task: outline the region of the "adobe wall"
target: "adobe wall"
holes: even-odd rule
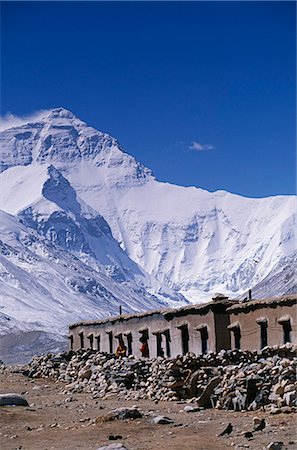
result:
[[[93,335],[93,349],[109,353],[114,353],[118,345],[117,335],[122,334],[128,348],[128,335],[130,335],[133,356],[141,356],[140,347],[141,332],[147,331],[150,357],[158,356],[157,348],[164,350],[164,356],[174,357],[178,355],[182,355],[189,351],[198,355],[204,352],[217,352],[221,350],[234,348],[239,345],[242,350],[258,350],[263,347],[263,334],[261,335],[261,324],[265,323],[265,331],[267,338],[265,345],[272,346],[276,345],[280,346],[287,342],[297,343],[296,313],[297,296],[293,295],[272,299],[244,302],[232,301],[214,301],[207,304],[187,306],[179,309],[163,310],[128,316],[124,315],[97,322],[83,322],[69,326],[69,349],[71,349],[71,339],[73,351],[82,348],[81,336],[83,339],[83,348],[91,348],[91,342],[87,337]],[[285,323],[289,324],[290,330],[285,337],[284,328]],[[240,339],[235,342],[235,330],[240,330]],[[97,346],[96,337],[100,337],[100,347]],[[202,348],[202,336],[204,336],[204,348]],[[205,342],[205,331],[208,339]],[[185,334],[186,336],[186,350],[185,347]]]
[[[181,330],[178,328],[186,324],[188,328],[189,338],[188,344],[189,348],[189,352],[193,352],[197,355],[202,354],[201,339],[201,333],[196,329],[202,326],[206,325],[208,332],[208,351],[215,351],[215,346],[216,342],[215,337],[215,325],[213,312],[210,310],[203,314],[189,314],[184,316],[178,317],[173,317],[168,323],[170,326],[172,346],[172,350],[173,356],[182,355],[183,353]]]
[[[83,333],[84,348],[90,348],[90,341],[87,336],[93,335],[93,348],[97,350],[97,342],[96,338],[100,335],[100,351],[106,352],[110,353],[110,340],[109,333],[112,333],[112,353],[116,350],[118,343],[117,335],[122,334],[127,347],[127,334],[131,333],[132,337],[132,354],[136,356],[141,356],[140,350],[141,344],[140,339],[142,335],[141,331],[148,330],[148,341],[150,357],[157,357],[157,335],[161,333],[162,347],[166,357],[166,329],[170,336],[170,356],[173,357],[184,353],[182,338],[182,331],[180,327],[187,326],[189,340],[188,341],[188,351],[198,354],[202,354],[201,333],[197,328],[206,328],[208,337],[207,342],[207,351],[216,351],[217,339],[216,341],[215,321],[213,312],[211,307],[204,307],[192,308],[189,312],[182,310],[176,310],[176,312],[158,312],[152,313],[148,312],[147,315],[133,316],[119,316],[106,321],[96,322],[84,322],[71,326],[69,330],[69,335],[73,337],[73,349],[77,350],[81,348],[81,342],[80,333]],[[229,333],[225,333],[229,337]]]
[[[284,335],[284,326],[278,321],[280,320],[289,318],[291,327],[290,338],[290,342],[297,344],[296,313],[296,302],[290,305],[274,304],[276,305],[266,305],[262,307],[257,306],[255,309],[248,307],[241,309],[237,309],[233,307],[229,309],[231,324],[236,322],[240,325],[241,339],[241,343],[240,347],[245,350],[250,350],[252,351],[261,349],[261,323],[266,321],[267,325],[267,345],[270,346],[278,345],[279,346],[285,344]],[[234,332],[230,331],[231,339],[231,348],[235,348]]]

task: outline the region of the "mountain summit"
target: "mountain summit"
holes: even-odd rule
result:
[[[134,158],[123,151],[117,140],[108,135],[86,125],[86,123],[77,118],[69,111],[63,108],[57,108],[50,111],[37,122],[30,123],[3,131],[0,135],[1,154],[0,165],[0,172],[14,166],[25,166],[35,163],[39,164],[48,163],[58,164],[61,169],[67,171],[69,167],[82,162],[92,162],[94,166],[110,169],[110,174],[116,174],[116,169],[119,165],[125,172],[125,182],[142,179],[144,181],[146,177],[151,175],[151,171],[139,164]]]
[[[8,310],[4,303],[17,301],[21,294],[18,286],[23,285],[25,277],[28,283],[36,283],[32,278],[39,270],[41,254],[62,262],[67,255],[74,272],[55,284],[65,283],[71,299],[73,286],[82,286],[76,279],[91,279],[91,286],[105,286],[98,290],[94,308],[100,308],[100,292],[113,291],[112,296],[102,294],[102,298],[108,299],[99,315],[115,310],[116,304],[124,297],[127,309],[139,310],[157,306],[168,300],[200,302],[212,297],[215,292],[223,292],[232,297],[242,295],[252,287],[254,296],[278,295],[296,291],[296,198],[292,196],[278,196],[253,200],[222,191],[212,193],[198,188],[177,186],[157,181],[150,170],[124,151],[116,139],[89,126],[64,108],[55,108],[38,120],[0,132],[1,159],[0,182],[1,186],[0,207],[10,218],[5,221],[15,229],[17,220],[21,220],[24,228],[11,239],[8,224],[2,232],[2,243],[8,234],[5,245],[12,247],[9,254],[6,246],[2,257],[6,260],[2,270],[2,283],[6,283],[2,300],[3,311]],[[20,233],[30,245],[31,258],[29,266],[16,257],[13,248],[22,245],[17,237]],[[60,292],[65,300],[67,294],[61,289],[40,288],[38,296],[41,300],[42,294],[53,302]],[[82,300],[93,301],[92,289],[78,287],[77,308]],[[90,308],[81,308],[81,319],[91,317]],[[79,266],[79,278],[75,276],[75,263]],[[83,275],[84,270],[93,274]]]

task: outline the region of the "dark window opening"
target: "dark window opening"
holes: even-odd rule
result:
[[[113,332],[111,331],[109,332],[107,332],[109,339],[109,353],[113,353]]]
[[[165,331],[164,332],[165,339],[166,351],[166,356],[169,357],[171,356],[170,341],[171,343],[170,332],[171,331],[167,330]]]
[[[157,357],[159,356],[164,357],[164,351],[162,347],[162,334],[160,333],[156,333],[157,350]]]
[[[260,330],[261,348],[262,348],[266,347],[268,344],[268,334],[267,332],[268,326],[267,322],[261,322],[260,325]]]
[[[182,348],[182,354],[184,355],[189,352],[189,338],[188,325],[186,324],[179,327],[177,327],[181,330]]]
[[[201,353],[203,354],[207,353],[208,349],[208,337],[209,339],[207,327],[205,326],[198,331],[200,331],[201,341]]]
[[[235,349],[240,349],[241,347],[241,332],[239,327],[237,327],[233,330],[234,334],[234,341]]]
[[[82,332],[79,333],[80,339],[80,347],[83,348],[84,348],[84,333]]]
[[[96,336],[95,335],[96,343],[96,350],[99,351],[100,351],[100,335]]]
[[[148,342],[149,338],[148,330],[146,329],[144,330],[139,331],[141,335],[140,339],[139,340],[141,343],[142,344],[140,348],[141,356],[144,357],[149,357],[149,346]]]
[[[88,336],[89,342],[89,348],[92,349],[93,349],[93,346],[94,338],[93,334],[91,334]]]
[[[123,334],[121,333],[118,334],[114,336],[118,339],[118,343],[115,354],[116,354],[116,356],[126,357],[127,355],[127,348],[124,341]]]
[[[70,350],[73,350],[73,344],[74,342],[73,335],[69,335],[71,336],[68,336],[68,338],[70,342]]]
[[[283,332],[284,340],[284,344],[288,342],[290,343],[291,341],[291,333],[292,329],[291,326],[290,321],[289,321],[282,323],[283,327]]]
[[[126,336],[127,340],[127,347],[128,355],[132,355],[132,341],[133,341],[132,337],[132,333],[128,333]]]

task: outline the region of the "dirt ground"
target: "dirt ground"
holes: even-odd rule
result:
[[[23,394],[31,407],[0,407],[0,450],[16,449],[29,450],[45,450],[56,449],[61,450],[90,449],[95,450],[101,446],[120,442],[130,450],[196,450],[237,448],[264,449],[271,441],[282,441],[284,445],[283,449],[297,450],[296,416],[292,414],[272,416],[263,412],[230,412],[215,410],[208,410],[187,413],[182,410],[188,403],[168,402],[138,401],[136,406],[145,415],[139,420],[105,420],[112,409],[126,406],[131,407],[137,403],[116,397],[108,400],[95,399],[89,394],[62,394],[63,383],[59,383],[46,379],[31,380],[20,374],[4,373],[0,375],[0,393],[16,393]],[[243,436],[243,432],[252,430],[254,416],[265,419],[268,424],[262,432],[254,433],[254,439],[248,440]],[[166,425],[156,425],[151,422],[153,415],[164,415],[174,420],[174,424]],[[231,422],[234,427],[230,436],[216,437]],[[118,435],[122,437],[117,440],[109,440],[109,435]]]

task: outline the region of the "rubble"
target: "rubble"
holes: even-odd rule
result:
[[[191,403],[196,403],[201,407],[213,407],[221,409],[241,411],[262,409],[272,414],[297,412],[296,386],[296,347],[288,343],[280,347],[266,347],[260,351],[223,350],[217,354],[211,353],[197,356],[191,353],[171,359],[159,357],[154,359],[127,357],[116,358],[110,354],[96,352],[90,349],[66,353],[54,356],[50,354],[34,357],[25,372],[30,378],[49,377],[65,383],[64,393],[69,395],[82,392],[91,393],[93,397],[106,399],[117,394],[128,400],[151,399],[155,401],[175,401],[186,400]]]

